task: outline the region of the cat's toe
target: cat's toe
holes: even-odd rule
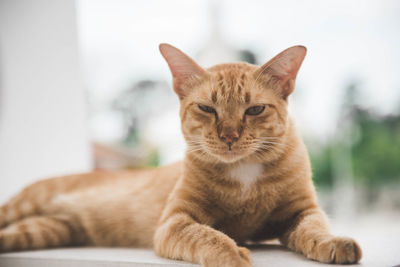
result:
[[[241,258],[245,261],[249,263],[251,262],[250,255],[250,250],[244,247],[239,247],[239,254]]]
[[[335,237],[328,240],[321,242],[316,248],[315,254],[313,258],[321,262],[328,263],[345,264],[358,263],[362,256],[362,253],[360,248],[356,241],[350,238]]]
[[[344,238],[336,237],[338,238],[334,238],[335,246],[336,247],[335,251],[335,255],[333,263],[339,263],[337,264],[348,263],[358,263],[362,256],[362,253],[360,247],[357,242],[350,238]]]

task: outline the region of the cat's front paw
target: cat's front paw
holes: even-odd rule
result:
[[[206,258],[201,262],[202,267],[251,267],[250,251],[244,247],[236,247],[231,250],[216,254]]]
[[[250,251],[250,250],[244,247],[239,247],[239,254],[241,258],[242,265],[240,265],[244,267],[247,266],[251,266]]]
[[[320,242],[315,246],[310,255],[306,255],[310,258],[326,263],[346,264],[357,263],[361,259],[362,253],[360,247],[357,242],[350,238],[334,237]]]

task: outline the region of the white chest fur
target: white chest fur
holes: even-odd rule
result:
[[[232,178],[238,180],[242,185],[244,189],[248,188],[261,176],[263,168],[262,164],[256,163],[245,163],[247,164],[242,164],[237,166],[231,170],[230,174]]]

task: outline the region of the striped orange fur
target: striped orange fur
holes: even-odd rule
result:
[[[287,49],[260,67],[244,63],[221,64],[207,69],[202,68],[181,51],[167,44],[161,44],[160,49],[169,66],[173,76],[173,86],[180,99],[182,131],[188,145],[184,161],[155,169],[116,172],[104,171],[54,178],[38,182],[28,187],[0,208],[0,252],[78,245],[145,247],[152,246],[157,254],[167,258],[185,260],[207,266],[251,266],[250,253],[243,245],[248,241],[256,242],[278,238],[284,246],[303,254],[310,259],[328,263],[357,263],[361,257],[361,251],[357,243],[349,238],[330,235],[326,217],[318,205],[311,177],[311,170],[307,151],[287,111],[288,98],[294,89],[296,76],[305,55],[305,47],[297,46]]]

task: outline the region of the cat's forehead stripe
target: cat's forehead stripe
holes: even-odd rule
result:
[[[217,103],[217,91],[213,90],[212,93],[212,97],[211,97],[214,104]]]
[[[251,93],[247,92],[245,94],[245,102],[248,103],[250,102],[250,94]]]
[[[242,72],[236,71],[220,71],[217,72],[213,81],[214,85],[212,86],[211,95],[211,99],[213,103],[234,101],[239,102],[249,103],[251,98],[250,91],[246,90],[246,82],[246,74]]]

